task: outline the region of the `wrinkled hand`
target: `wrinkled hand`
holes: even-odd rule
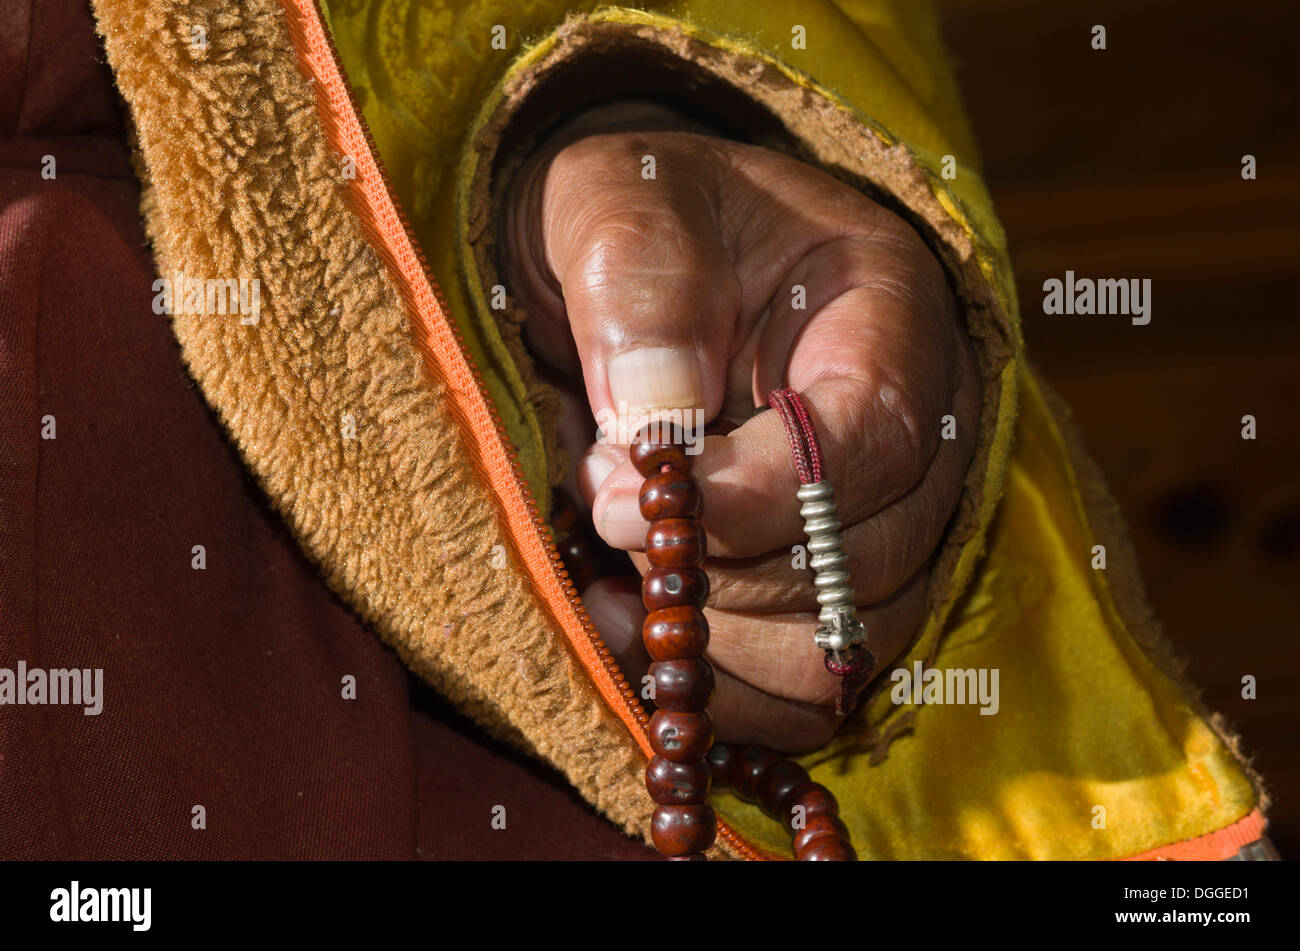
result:
[[[978,367],[942,268],[916,232],[893,213],[819,170],[770,150],[709,136],[656,105],[623,103],[585,114],[528,161],[512,183],[502,228],[503,263],[508,285],[530,314],[524,330],[531,350],[560,378],[586,383],[563,427],[578,464],[576,481],[601,536],[646,570],[638,495],[642,479],[628,462],[626,446],[591,444],[593,421],[618,412],[694,408],[741,423],[728,437],[708,437],[694,470],[703,491],[711,593],[706,611],[718,686],[710,708],[720,742],[758,742],[790,752],[822,745],[840,724],[832,706],[839,686],[813,642],[817,608],[810,570],[794,567],[793,546],[805,543],[790,445],[776,412],[753,414],[773,388],[788,384],[804,397],[820,439],[837,500],[860,615],[880,672],[905,649],[923,617],[928,566],[959,498],[973,450],[979,405]],[[643,609],[634,584],[599,581],[584,594],[593,619],[635,685],[649,665],[639,638]],[[955,416],[955,438],[941,437],[947,415]]]

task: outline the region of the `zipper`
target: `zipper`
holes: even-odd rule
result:
[[[384,164],[346,74],[321,8],[321,0],[281,0],[300,61],[304,61],[315,85],[325,85],[324,99],[331,107],[337,104],[329,96],[329,79],[336,79],[385,193],[425,282],[440,310],[440,319],[453,336],[459,355],[472,376],[475,393],[490,418],[498,449],[507,458],[515,489],[546,554],[553,577],[562,591],[572,615],[590,648],[578,651],[579,660],[600,689],[600,675],[606,678],[605,688],[598,691],[612,707],[614,695],[621,700],[623,710],[613,707],[647,757],[652,753],[648,731],[649,717],[588,614],[560,554],[551,529],[541,515],[533,492],[524,474],[518,455],[465,341],[460,325],[450,317],[449,306],[388,177]],[[776,858],[744,840],[724,819],[717,817],[718,837],[745,860],[762,860]],[[430,317],[412,298],[405,301],[423,327],[416,327],[416,338],[427,363],[440,364],[431,355],[421,331],[428,328]],[[335,76],[319,76],[313,51],[319,48],[326,52]],[[387,264],[401,269],[401,256],[385,246],[380,251]],[[573,641],[563,617],[554,618],[572,645]],[[595,656],[601,668],[594,671],[582,654]],[[517,556],[528,572],[528,558],[516,550]],[[330,132],[332,121],[326,121],[326,133],[335,144]],[[358,175],[352,182],[364,185],[364,176]]]

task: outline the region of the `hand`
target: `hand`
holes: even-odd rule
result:
[[[710,708],[721,742],[754,742],[793,752],[825,744],[840,723],[833,707],[838,685],[813,642],[817,608],[810,570],[794,568],[793,546],[805,543],[796,492],[798,482],[787,437],[775,411],[753,415],[773,388],[788,384],[803,396],[818,432],[838,505],[851,576],[879,673],[909,644],[925,613],[928,566],[959,499],[974,446],[980,396],[977,363],[943,270],[918,234],[895,214],[819,170],[774,151],[709,136],[660,107],[632,103],[587,113],[522,167],[507,197],[502,236],[503,264],[509,286],[530,314],[524,329],[530,349],[560,378],[586,383],[563,427],[580,461],[575,478],[601,537],[646,569],[638,494],[642,479],[628,462],[626,446],[590,444],[593,416],[695,407],[741,424],[727,437],[708,437],[694,470],[703,492],[711,593],[706,611],[718,686]],[[634,584],[599,581],[583,594],[594,620],[634,684],[649,664],[639,640],[643,610]],[[955,416],[955,438],[940,437],[947,415]]]

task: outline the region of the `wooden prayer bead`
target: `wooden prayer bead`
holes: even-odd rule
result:
[[[659,567],[698,567],[706,558],[706,537],[702,526],[695,520],[668,518],[652,521],[646,538],[646,555],[651,565]]]
[[[687,805],[706,803],[711,781],[711,772],[707,763],[702,758],[691,763],[678,762],[656,755],[651,759],[646,771],[645,783],[653,801],[663,805]]]
[[[800,861],[857,861],[858,857],[850,842],[845,839],[831,836],[826,836],[813,840],[802,852],[796,853],[796,858]]]
[[[736,749],[730,746],[715,744],[708,754],[707,759],[713,774],[713,783],[715,787],[727,787],[730,782],[729,776],[731,764],[737,753]]]
[[[697,608],[689,606],[667,607],[649,613],[643,623],[643,643],[653,661],[666,661],[700,656],[704,654],[709,642],[709,628],[703,613]]]
[[[702,495],[691,473],[681,470],[670,470],[649,476],[645,481],[640,491],[639,500],[641,515],[648,521],[667,518],[697,519],[702,512]]]
[[[555,543],[571,582],[580,593],[601,575],[603,543],[596,539],[589,523],[580,518],[578,509],[564,490],[557,488],[552,494],[552,515],[551,520]]]
[[[793,760],[783,759],[767,770],[757,789],[760,804],[765,812],[774,818],[781,819],[780,807],[785,798],[796,788],[810,781],[808,772]]]
[[[651,670],[655,685],[654,702],[661,708],[673,711],[688,712],[705,710],[712,695],[714,687],[714,675],[711,665],[701,657],[658,662],[652,665]]]
[[[689,472],[691,468],[692,457],[686,454],[684,434],[679,426],[667,424],[660,425],[653,423],[637,432],[630,449],[630,458],[637,471],[644,477],[649,477],[660,472],[666,466],[672,469]]]
[[[830,835],[847,840],[849,836],[848,829],[837,816],[829,814],[817,814],[809,817],[804,828],[795,831],[792,845],[797,858],[815,839]]]
[[[651,831],[654,843],[661,853],[672,856],[703,852],[713,844],[716,836],[716,819],[713,809],[706,804],[680,806],[662,805],[656,807],[652,819]]]
[[[780,812],[781,819],[789,827],[795,806],[801,806],[803,818],[807,820],[816,815],[825,814],[838,816],[838,804],[834,796],[823,785],[810,781],[793,789],[781,803]]]
[[[557,534],[567,534],[575,528],[579,521],[579,510],[571,501],[566,492],[557,488],[553,493],[551,524]]]
[[[654,611],[673,606],[687,605],[703,607],[708,597],[709,587],[707,574],[696,568],[651,567],[642,578],[642,599],[647,611]]]
[[[713,742],[713,724],[707,712],[676,712],[660,709],[653,714],[649,727],[651,745],[657,755],[676,762],[692,762],[705,759]]]
[[[822,814],[839,815],[839,806],[836,797],[824,786],[815,782],[809,782],[807,789],[796,789],[796,803],[804,806],[807,815]]]
[[[570,574],[570,579],[575,587],[580,593],[598,578],[595,563],[595,555],[590,544],[584,539],[575,535],[567,538],[558,546],[565,566]]]
[[[758,799],[758,785],[767,770],[776,764],[781,758],[767,748],[755,745],[748,745],[743,747],[733,761],[729,770],[730,785],[734,793],[744,801],[755,803]]]

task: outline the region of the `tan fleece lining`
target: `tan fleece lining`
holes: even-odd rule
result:
[[[680,30],[573,16],[556,31],[554,45],[544,56],[508,72],[499,101],[481,116],[468,161],[465,234],[478,274],[466,278],[488,288],[500,281],[496,255],[497,236],[489,224],[500,220],[499,207],[508,179],[547,128],[581,108],[620,95],[650,96],[706,113],[713,122],[731,126],[741,138],[791,154],[822,169],[881,202],[913,224],[946,267],[978,351],[984,392],[980,431],[964,491],[932,570],[928,598],[931,613],[956,596],[951,582],[961,550],[979,533],[985,479],[1005,378],[1002,372],[1016,351],[1017,337],[981,267],[970,238],[936,197],[932,181],[907,150],[813,88],[798,85],[757,57],[723,50]],[[882,761],[889,742],[911,724],[915,711],[889,705],[878,720],[858,714],[840,732],[860,749],[873,747],[872,763]],[[536,375],[519,333],[525,314],[513,299],[505,312],[494,312],[526,379]],[[940,643],[937,637],[925,654],[931,664]],[[897,663],[910,663],[915,644]],[[617,55],[617,69],[610,69],[609,57]],[[889,683],[882,675],[874,692]]]

